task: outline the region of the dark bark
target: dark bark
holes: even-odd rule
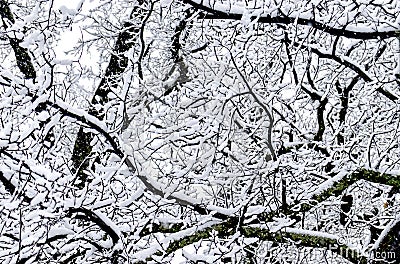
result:
[[[323,135],[325,131],[324,110],[325,112],[326,105],[329,99],[325,98],[318,103],[320,103],[318,107],[317,108],[317,117],[318,129],[317,133],[314,138],[315,141],[322,141]]]
[[[0,172],[0,180],[1,182],[4,186],[7,191],[11,194],[13,194],[15,191],[15,187],[11,182],[11,181],[6,178],[3,174],[4,173]]]
[[[390,231],[383,240],[378,249],[382,252],[394,252],[395,256],[398,260],[392,259],[386,259],[389,261],[396,261],[393,263],[399,263],[400,251],[400,222],[397,222],[391,229]]]
[[[128,51],[133,45],[137,38],[139,31],[139,27],[129,22],[125,22],[121,31],[118,35],[109,63],[106,69],[105,74],[96,90],[91,102],[92,104],[88,111],[89,114],[94,116],[100,120],[103,120],[105,116],[104,110],[97,110],[96,105],[102,107],[109,102],[109,95],[113,89],[117,87],[122,74],[126,69],[128,65],[128,59],[124,53]],[[77,175],[78,182],[77,186],[82,188],[88,179],[88,175],[84,171],[88,169],[90,163],[89,160],[93,147],[91,143],[95,135],[91,132],[84,131],[84,127],[82,125],[78,132],[71,159],[73,163],[73,170]],[[144,15],[141,7],[135,7],[135,8],[131,15],[137,15],[138,11],[141,18]],[[139,2],[143,4],[144,0]]]
[[[353,196],[351,195],[343,195],[341,201],[342,202],[340,207],[341,209],[340,218],[340,222],[343,226],[344,225],[348,222],[348,214],[353,204]]]
[[[74,214],[78,214],[74,217],[81,218],[94,223],[98,226],[106,233],[110,236],[112,240],[114,245],[118,242],[119,238],[119,235],[106,223],[98,216],[93,212],[85,208],[70,208],[68,211],[69,216],[71,216]]]
[[[26,48],[20,46],[22,40],[18,39],[19,38],[13,37],[7,36],[7,37],[14,52],[16,60],[17,66],[21,72],[25,77],[25,79],[36,79],[36,72],[34,67],[30,56]],[[3,23],[3,27],[6,29],[8,28],[8,24],[14,24],[15,20],[12,13],[10,8],[8,2],[3,0],[0,0],[0,15]]]
[[[288,16],[281,14],[283,15],[277,16],[265,15],[258,18],[256,16],[250,18],[253,20],[257,19],[257,23],[276,24],[296,24],[300,25],[309,26],[321,31],[325,32],[333,36],[342,36],[347,38],[360,39],[384,39],[389,38],[396,37],[398,33],[396,29],[384,31],[359,31],[349,30],[342,27],[338,28],[332,27],[323,22],[317,21],[313,18],[307,19],[299,17],[292,17]],[[184,3],[189,4],[195,8],[206,12],[202,18],[209,19],[221,19],[241,20],[243,15],[243,14],[225,12],[214,9],[192,0],[180,0]]]

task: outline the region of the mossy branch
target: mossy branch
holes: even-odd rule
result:
[[[339,243],[336,239],[312,234],[303,234],[287,231],[283,229],[277,232],[272,232],[266,228],[246,226],[237,229],[237,222],[233,217],[228,220],[214,225],[195,232],[181,239],[171,242],[165,250],[156,252],[154,255],[160,256],[164,255],[168,255],[184,247],[200,241],[212,238],[214,236],[221,238],[227,238],[234,235],[236,232],[240,232],[244,237],[251,238],[257,238],[262,241],[268,241],[280,243],[293,243],[297,246],[313,248],[324,248],[343,257],[344,258],[353,263],[367,263],[367,258],[356,251],[346,246]],[[149,261],[153,258],[149,257],[146,261]]]
[[[302,214],[310,210],[319,203],[325,201],[331,197],[336,197],[340,195],[350,186],[356,182],[360,180],[365,180],[374,183],[383,184],[391,186],[395,188],[400,188],[400,176],[388,174],[362,168],[349,174],[333,184],[333,185],[320,193],[313,195],[306,203],[302,203],[300,209],[297,209],[301,201],[295,201],[290,205],[288,207],[285,213],[288,216],[293,219],[300,220]],[[263,213],[257,217],[257,221],[271,222],[275,216],[276,217],[283,212],[279,210],[270,212],[266,213]]]

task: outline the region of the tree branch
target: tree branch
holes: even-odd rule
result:
[[[278,16],[272,16],[269,14],[263,13],[258,16],[251,16],[251,20],[257,20],[258,23],[275,24],[295,24],[309,26],[334,36],[342,36],[347,38],[368,40],[369,39],[383,39],[396,37],[398,30],[399,29],[377,31],[372,29],[368,30],[362,30],[358,31],[354,30],[349,30],[342,27],[341,28],[337,28],[330,26],[324,21],[317,21],[311,18],[297,17],[292,17],[284,15]],[[209,19],[222,19],[241,20],[243,16],[243,12],[237,13],[229,11],[224,11],[230,6],[214,3],[214,4],[209,0],[181,0],[184,4],[189,4],[195,8],[207,12],[202,18]]]
[[[262,227],[244,226],[237,228],[239,219],[231,218],[226,221],[204,228],[184,237],[168,243],[168,247],[164,250],[155,252],[147,257],[147,261],[152,260],[151,255],[163,255],[163,251],[167,255],[172,253],[179,249],[205,239],[209,239],[216,235],[219,238],[227,238],[234,235],[239,231],[244,237],[251,238],[257,238],[262,241],[270,241],[280,243],[293,243],[298,246],[317,248],[323,247],[339,255],[353,263],[367,263],[367,258],[359,255],[357,252],[338,242],[339,236],[319,232],[315,232],[306,230],[301,230],[290,228],[284,228],[278,231],[273,232],[267,228]]]
[[[81,207],[77,208],[69,208],[68,211],[68,215],[71,216],[75,213],[79,213],[83,214],[84,218],[85,219],[94,223],[99,226],[102,230],[110,236],[112,240],[114,245],[118,242],[119,238],[119,236],[115,230],[100,217],[94,212],[88,209]]]

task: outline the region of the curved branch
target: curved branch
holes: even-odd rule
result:
[[[330,197],[339,195],[352,184],[361,179],[375,183],[384,184],[391,186],[395,188],[400,188],[400,178],[395,175],[388,174],[362,168],[354,172],[347,175],[340,174],[326,181],[321,185],[326,189],[318,189],[308,197],[304,197],[311,200],[311,202],[304,204],[304,202],[299,210],[294,210],[302,201],[294,201],[294,203],[288,207],[288,215],[293,219],[299,219],[301,213],[308,211],[314,207],[318,203],[324,201]],[[118,143],[114,141],[113,137],[110,135],[97,124],[77,114],[62,108],[59,105],[48,103],[52,106],[62,111],[62,113],[77,120],[89,125],[94,129],[101,133],[109,142],[113,148],[116,155],[125,160],[125,164],[128,166],[132,173],[137,172],[136,167],[129,157],[125,157],[124,153],[120,149]],[[176,194],[172,194],[165,199],[174,200],[180,205],[190,207],[199,214],[204,215],[208,214],[212,209],[206,207],[199,201],[193,199],[183,194],[178,193]],[[162,188],[157,182],[153,182],[145,176],[137,174],[137,176],[147,189],[154,194],[165,198],[165,193]],[[278,210],[270,212],[262,213],[256,217],[257,222],[262,221],[269,222],[282,211]],[[238,217],[229,217],[229,214],[218,212],[212,215],[214,217],[222,220],[235,219]]]
[[[120,158],[121,158],[128,167],[132,173],[138,172],[134,164],[129,157],[126,157],[120,146],[110,134],[106,131],[102,125],[101,121],[95,117],[87,114],[83,114],[78,110],[73,111],[69,108],[63,103],[55,103],[48,101],[44,103],[58,110],[65,116],[67,116],[87,125],[101,134],[108,141],[112,148],[114,153]],[[209,208],[205,206],[199,201],[180,193],[172,194],[165,198],[165,191],[162,186],[158,183],[153,181],[147,177],[138,173],[136,175],[138,178],[150,192],[161,197],[174,201],[180,205],[183,206],[192,208],[194,211],[202,215],[206,215],[210,213],[209,212],[214,210],[213,208]],[[212,215],[214,218],[218,218],[223,220],[228,218],[228,214],[218,212]]]
[[[237,65],[233,56],[233,55],[229,49],[228,49],[230,56],[232,62],[241,79],[242,83],[243,82],[247,89],[249,94],[253,97],[254,101],[264,110],[268,117],[269,123],[267,137],[267,146],[271,154],[274,161],[277,160],[276,154],[273,146],[272,137],[272,132],[274,123],[274,119],[272,114],[269,110],[265,105],[258,97],[254,92],[247,81],[242,73],[239,69],[238,65]]]
[[[105,232],[110,236],[112,240],[114,245],[119,241],[119,236],[117,232],[97,214],[94,212],[88,209],[80,207],[81,208],[69,208],[68,211],[68,215],[71,215],[70,216],[75,213],[79,213],[83,214],[84,218],[85,219],[94,223],[97,225]]]

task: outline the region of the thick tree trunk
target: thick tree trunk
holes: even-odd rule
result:
[[[109,63],[106,69],[105,74],[100,83],[93,97],[88,113],[102,121],[105,116],[104,110],[97,110],[96,106],[102,108],[109,102],[109,95],[112,90],[117,87],[121,77],[128,65],[128,59],[124,53],[128,51],[132,47],[136,40],[140,29],[140,27],[130,22],[125,22],[121,31],[118,35]],[[78,132],[71,159],[73,163],[73,170],[76,174],[77,183],[76,186],[82,188],[88,179],[88,177],[84,170],[87,170],[90,163],[90,155],[93,149],[93,145],[91,143],[95,135],[91,132],[84,131],[84,127],[82,125]],[[137,6],[132,12],[131,17],[136,16],[142,18],[146,15],[144,12],[145,8]],[[139,1],[140,5],[145,4],[143,0]]]

